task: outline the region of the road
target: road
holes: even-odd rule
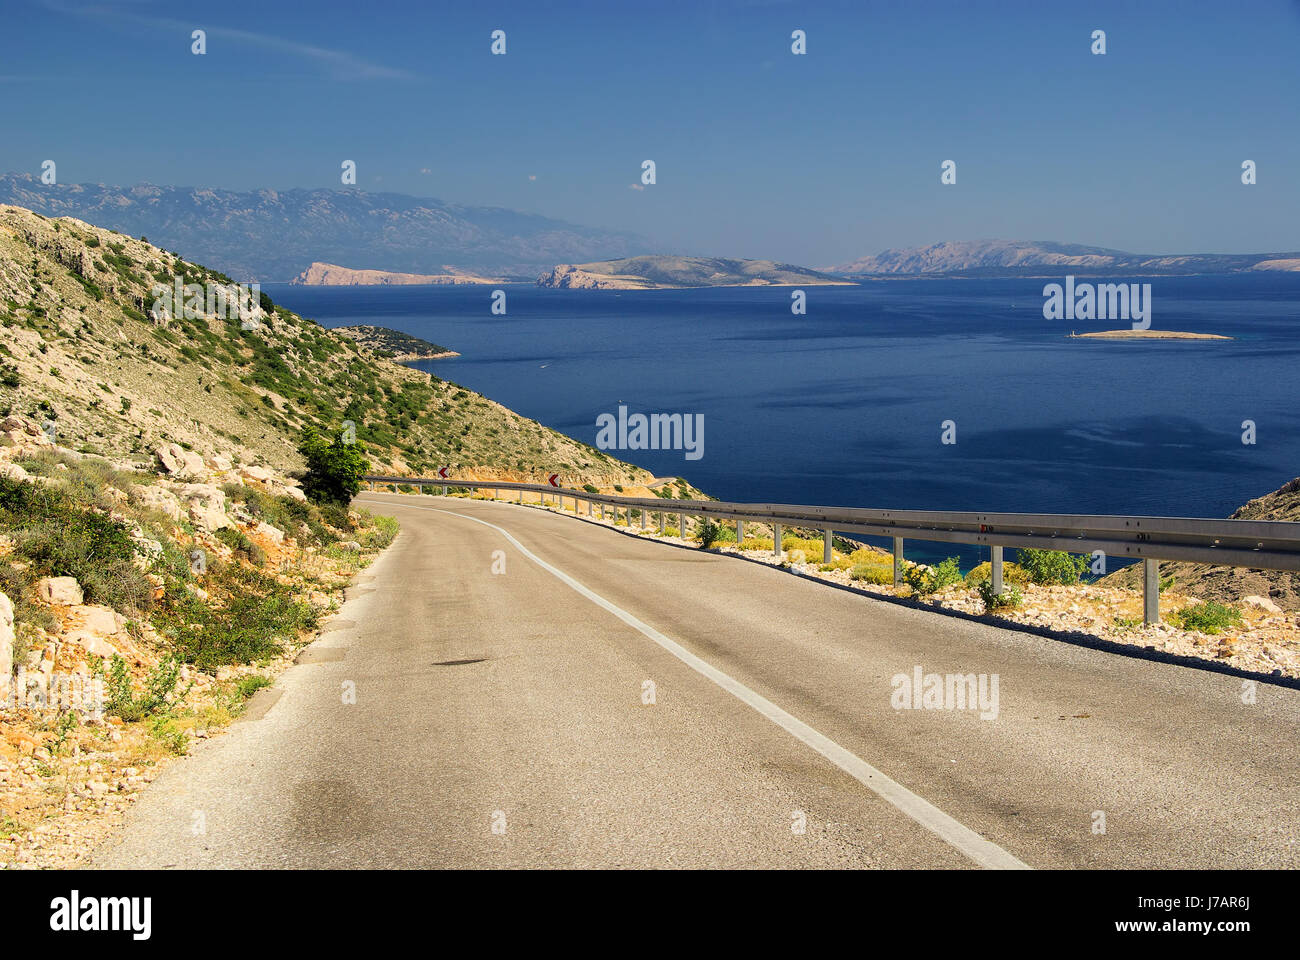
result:
[[[371,867],[1184,868],[1300,866],[1300,692],[1261,682],[1254,705],[1242,703],[1243,680],[1203,670],[1131,658],[864,597],[745,560],[658,543],[532,507],[455,498],[364,494],[358,502],[399,517],[403,533],[360,580],[327,632],[269,693],[275,701],[169,767],[134,806],[119,837],[93,855],[105,867]],[[970,709],[895,709],[893,676],[926,673],[998,676],[996,719]]]

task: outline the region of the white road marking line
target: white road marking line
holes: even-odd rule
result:
[[[503,528],[478,518],[438,508],[409,505],[410,509],[431,510],[479,523],[499,532],[525,556],[582,595],[652,640],[680,660],[813,749],[929,831],[935,834],[980,866],[989,869],[1032,869],[1009,852],[978,834],[844,748],[732,677],[685,649],[679,644],[531,552]]]

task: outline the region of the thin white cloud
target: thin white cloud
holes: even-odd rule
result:
[[[325,66],[339,79],[389,79],[412,80],[421,77],[408,71],[371,62],[347,52],[312,45],[277,36],[239,29],[216,26],[196,21],[190,22],[138,14],[109,5],[80,5],[63,3],[59,0],[45,0],[46,7],[59,13],[90,17],[180,32],[186,42],[194,29],[204,29],[209,39],[208,55],[212,55],[211,38],[223,39],[312,61]]]

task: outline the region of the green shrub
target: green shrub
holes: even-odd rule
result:
[[[957,557],[949,557],[936,566],[923,568],[919,565],[911,565],[904,570],[903,579],[917,595],[930,595],[962,581]]]
[[[1185,607],[1173,613],[1172,618],[1183,630],[1192,630],[1210,634],[1220,634],[1223,630],[1240,627],[1242,623],[1242,614],[1234,608],[1214,601],[1206,601]]]
[[[1003,609],[1018,607],[1022,601],[1022,595],[1018,586],[1014,585],[1005,586],[1001,594],[993,591],[991,580],[986,580],[978,585],[977,589],[986,614],[993,613]]]
[[[698,538],[703,549],[709,549],[718,539],[721,527],[715,521],[706,516],[701,518],[698,530]]]
[[[346,443],[341,435],[328,443],[313,426],[304,430],[299,450],[308,465],[302,479],[303,491],[311,501],[320,502],[348,503],[360,492],[363,478],[369,465],[362,451],[355,443]]]
[[[254,543],[241,531],[233,527],[226,527],[216,532],[217,538],[231,548],[237,556],[242,556],[255,565],[262,565],[266,559],[265,552],[261,547]]]
[[[172,707],[181,665],[174,657],[169,657],[158,664],[145,680],[144,689],[139,697],[135,697],[130,675],[125,662],[120,655],[113,654],[106,680],[107,693],[106,704],[107,712],[129,722],[141,720]],[[178,698],[182,699],[188,691],[188,687]]]
[[[225,664],[250,662],[275,655],[284,643],[295,639],[301,631],[315,625],[316,617],[311,608],[277,580],[256,570],[242,569],[234,573],[226,571],[227,585],[237,591],[223,607],[208,601],[201,601],[180,584],[170,585],[153,619],[154,625],[168,638],[179,659],[206,669]]]
[[[1063,551],[1036,549],[1019,549],[1017,553],[1017,560],[1030,582],[1041,585],[1077,583],[1082,575],[1088,572],[1091,563],[1089,555],[1073,555]]]

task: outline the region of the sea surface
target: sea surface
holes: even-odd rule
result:
[[[1123,321],[1045,321],[1043,285],[1063,278],[1001,280],[941,279],[882,280],[855,287],[808,287],[807,315],[792,316],[789,288],[724,288],[678,291],[570,291],[506,284],[507,314],[494,317],[488,287],[310,287],[263,284],[274,300],[329,327],[362,323],[391,327],[454,349],[462,356],[417,365],[593,445],[598,415],[618,411],[704,415],[703,459],[688,462],[681,451],[610,451],[664,476],[682,476],[720,499],[894,508],[1166,515],[1220,517],[1300,474],[1300,275],[1134,279],[1152,284],[1152,328],[1228,335],[1233,341],[1095,341],[1069,338],[1070,332],[1128,327]],[[956,424],[956,444],[941,444],[942,423]],[[1256,444],[1242,444],[1244,420],[1256,423]]]

